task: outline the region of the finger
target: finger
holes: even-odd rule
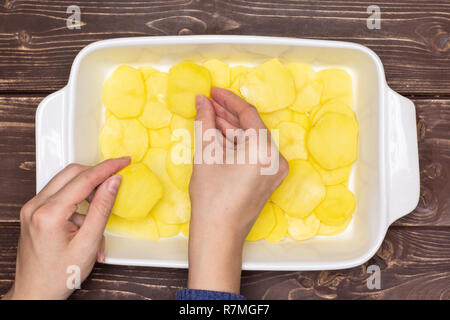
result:
[[[226,120],[220,117],[216,117],[216,126],[221,132],[225,139],[233,143],[233,145],[236,143],[238,135],[238,130],[239,128],[230,123]]]
[[[267,129],[259,115],[255,107],[248,103],[237,95],[230,91],[222,88],[213,87],[211,90],[212,99],[222,106],[228,111],[234,115],[238,118],[241,128],[245,130],[250,128],[257,129]]]
[[[122,179],[120,175],[114,175],[101,184],[94,196],[83,224],[78,232],[77,237],[89,243],[93,246],[98,245],[102,239],[104,230],[116,198]]]
[[[124,157],[122,158],[105,160],[99,164],[84,171],[73,179],[54,195],[55,202],[62,206],[63,209],[73,208],[79,203],[87,198],[92,191],[99,185],[103,183],[107,179],[130,163],[130,157]],[[96,193],[97,195],[98,189]],[[93,199],[91,205],[92,205]]]
[[[70,221],[76,225],[80,228],[83,225],[86,215],[78,213],[74,213],[70,218],[69,221]]]
[[[196,121],[200,121],[202,124],[202,130],[203,132],[209,129],[214,129],[215,127],[215,118],[216,116],[214,108],[211,103],[211,102],[208,98],[200,94],[196,96],[196,104],[197,114],[195,119]]]
[[[105,238],[103,235],[101,243],[99,250],[97,254],[97,262],[102,263],[106,262],[105,261]]]
[[[240,127],[239,119],[233,114],[227,110],[222,106],[220,104],[213,100],[211,100],[211,101],[216,113],[216,117],[219,117],[225,120],[236,127]]]

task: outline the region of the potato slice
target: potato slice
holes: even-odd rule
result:
[[[165,149],[151,147],[147,152],[145,156],[142,161],[160,180],[165,186],[168,180],[170,181],[169,177],[167,173],[165,164],[168,151]]]
[[[307,216],[325,197],[325,187],[319,173],[315,170],[311,164],[304,160],[293,160],[288,162],[290,170],[288,175],[279,187],[276,189],[271,198],[273,202],[281,208],[290,216],[296,218],[302,218]]]
[[[185,222],[187,223],[181,224],[180,229],[181,233],[186,237],[190,236],[189,235],[190,222]]]
[[[176,114],[174,114],[170,124],[170,129],[172,133],[172,137],[173,141],[182,141],[185,143],[189,143],[189,139],[190,137],[191,148],[195,147],[194,146],[194,120],[192,119],[186,119]],[[176,132],[177,129],[182,129],[187,130],[184,132]]]
[[[290,109],[286,108],[283,109],[268,113],[261,113],[260,116],[267,128],[271,130],[272,129],[276,128],[280,123],[286,121],[288,122],[293,121],[293,113]]]
[[[288,221],[289,226],[288,227],[288,232],[291,237],[297,241],[309,239],[315,236],[319,230],[320,224],[320,220],[312,213],[304,218],[297,219],[293,218],[289,218]]]
[[[192,118],[196,116],[195,99],[196,94],[202,94],[209,97],[210,95],[211,81],[209,71],[203,67],[190,62],[183,62],[172,67],[169,72],[168,83],[168,106],[171,111],[185,118]]]
[[[286,67],[289,71],[293,77],[295,85],[295,88],[298,90],[303,88],[309,82],[317,78],[315,71],[307,64],[299,63],[291,63],[287,65],[286,66]]]
[[[276,225],[272,231],[269,235],[265,237],[266,240],[270,242],[278,242],[284,239],[287,233],[288,229],[288,220],[283,211],[281,208],[274,204],[272,204],[274,209]]]
[[[230,68],[230,80],[232,85],[236,80],[237,80],[244,74],[249,71],[249,67],[242,65],[238,65]]]
[[[230,70],[229,65],[219,60],[215,59],[213,59],[206,61],[203,65],[203,66],[210,71],[212,85],[217,87],[226,88],[230,86]]]
[[[282,66],[278,59],[272,59],[248,71],[243,77],[241,83],[240,91],[247,101],[255,106],[259,112],[271,112],[279,110],[291,105],[295,98],[295,89],[293,77],[287,69]]]
[[[288,161],[295,159],[307,159],[307,151],[305,142],[306,130],[299,125],[293,122],[282,122],[275,128],[279,130],[279,150]]]
[[[257,241],[262,239],[266,237],[271,233],[274,228],[276,223],[274,209],[272,203],[267,202],[258,217],[248,235],[246,239],[248,241]]]
[[[319,220],[328,225],[337,226],[341,225],[345,223],[349,216],[351,216],[355,208],[355,201],[353,193],[344,186],[342,185],[338,185],[334,186],[326,186],[326,196],[324,201],[318,205],[314,212]]]
[[[119,173],[122,177],[122,181],[112,211],[115,214],[123,218],[130,219],[141,219],[147,216],[148,214],[155,205],[163,196],[163,187],[160,181],[154,173],[145,165],[141,163],[136,164],[132,164],[119,171]]]
[[[166,104],[167,102],[168,78],[169,78],[167,73],[157,71],[150,74],[145,83],[147,91],[147,100],[155,99],[161,103]]]
[[[323,84],[321,80],[315,80],[308,83],[302,88],[297,90],[296,98],[293,102],[289,107],[291,110],[298,112],[309,112],[315,107],[320,104],[321,97],[323,88]]]
[[[137,69],[141,72],[144,81],[147,80],[150,75],[156,72],[160,72],[158,70],[150,66],[142,66]]]
[[[313,158],[307,159],[319,173],[320,174],[325,185],[334,185],[339,184],[344,182],[348,179],[351,172],[352,166],[352,165],[347,166],[331,170],[328,170],[321,167]]]
[[[181,190],[188,191],[189,184],[193,169],[193,150],[187,145],[181,142],[175,142],[170,146],[168,154],[166,158],[166,169],[169,176],[172,182]]]
[[[328,113],[323,116],[310,131],[307,140],[307,146],[311,155],[318,164],[325,169],[331,170],[351,165],[356,160],[357,154],[357,144],[358,130],[357,123],[354,119],[344,115],[335,113]]]
[[[112,114],[113,113],[106,108],[105,111],[105,119],[104,117],[105,121],[112,115]]]
[[[180,225],[176,224],[167,224],[160,220],[156,219],[156,223],[160,238],[161,237],[172,237],[176,235],[180,232]]]
[[[126,65],[121,65],[109,76],[103,85],[102,90],[102,102],[113,114],[120,118],[136,117],[141,113],[145,102],[146,92],[143,79],[139,71],[136,69]]]
[[[145,153],[149,144],[149,140],[147,130],[137,119],[128,119],[118,120],[115,116],[111,116],[106,120],[105,124],[100,133],[99,143],[101,152],[105,159],[127,156],[131,156],[132,162],[137,162],[141,160]]]
[[[326,223],[321,222],[317,235],[324,235],[328,236],[335,235],[342,233],[346,230],[352,219],[352,215],[350,215],[347,219],[344,224],[336,226],[330,225],[324,224]]]
[[[310,122],[309,118],[306,113],[292,112],[293,117],[292,118],[292,122],[296,123],[302,127],[307,131],[309,130],[311,125]]]
[[[139,119],[139,120],[146,128],[151,129],[158,129],[169,126],[173,113],[167,108],[165,104],[161,102],[154,98],[145,103],[144,110]]]
[[[350,75],[346,71],[342,69],[330,68],[321,71],[317,73],[318,78],[322,80],[324,85],[321,100],[322,104],[333,98],[343,97],[347,97],[352,96],[352,80]]]
[[[312,118],[312,124],[314,125],[324,114],[331,113],[336,113],[346,115],[356,120],[356,118],[355,114],[351,108],[340,100],[338,99],[331,99],[315,112]]]
[[[156,130],[149,129],[148,132],[151,143],[151,147],[160,148],[165,148],[165,149],[169,148],[169,147],[171,143],[171,132],[169,128],[164,128]]]
[[[153,241],[157,241],[159,238],[157,227],[153,217],[150,216],[143,219],[137,220],[129,220],[125,219],[113,214],[111,214],[108,220],[105,230],[110,233],[122,236],[140,239]]]

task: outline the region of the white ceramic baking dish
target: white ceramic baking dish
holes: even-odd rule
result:
[[[362,264],[374,255],[382,242],[389,225],[415,208],[419,198],[419,176],[415,113],[414,103],[390,89],[386,82],[382,63],[376,54],[366,47],[353,43],[317,40],[245,36],[212,36],[146,37],[108,40],[94,43],[83,49],[75,58],[67,86],[44,99],[39,106],[36,115],[36,140],[37,192],[47,183],[49,179],[69,163],[95,164],[101,159],[97,138],[103,122],[104,107],[101,102],[101,92],[102,84],[110,72],[121,63],[135,66],[150,65],[166,70],[172,65],[185,60],[202,62],[210,58],[218,58],[233,64],[255,65],[270,58],[279,58],[283,62],[297,61],[309,63],[317,70],[327,67],[343,67],[352,75],[354,83],[355,109],[360,126],[358,159],[352,171],[350,186],[355,193],[357,205],[353,221],[345,233],[330,237],[317,237],[300,243],[289,239],[275,244],[264,241],[246,243],[244,249],[243,268],[250,270],[322,270],[347,268]],[[129,265],[172,267],[187,267],[187,239],[182,236],[152,242],[107,235],[106,250],[106,263]]]

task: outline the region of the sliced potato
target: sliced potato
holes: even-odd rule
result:
[[[103,119],[107,120],[109,117],[109,116],[113,115],[111,114],[113,113],[106,108],[105,111],[105,118]]]
[[[275,226],[276,221],[275,216],[273,205],[269,202],[267,202],[258,217],[253,226],[246,239],[248,241],[257,241],[262,239],[266,237],[271,233]]]
[[[282,122],[275,128],[279,130],[279,149],[282,154],[287,160],[300,159],[307,159],[307,151],[305,143],[306,130],[299,125],[293,122]]]
[[[125,156],[130,156],[133,162],[137,162],[141,160],[145,154],[149,144],[149,140],[147,130],[137,119],[126,119],[118,120],[115,116],[111,116],[106,120],[105,124],[100,133],[99,143],[101,152],[105,159],[114,158]]]
[[[166,105],[167,101],[168,79],[169,78],[167,73],[157,71],[150,74],[145,82],[146,87],[147,91],[147,100],[155,99],[160,102]]]
[[[309,118],[306,113],[292,112],[293,115],[292,120],[295,124],[296,123],[302,127],[307,131],[310,129],[310,122]]]
[[[341,225],[345,223],[349,216],[351,216],[355,208],[355,201],[353,193],[344,186],[342,185],[338,185],[334,186],[326,186],[326,196],[323,202],[318,205],[314,212],[319,220],[328,225],[337,226]]]
[[[172,182],[181,190],[188,190],[189,184],[193,169],[193,154],[192,149],[188,146],[181,142],[175,142],[170,146],[168,154],[166,158],[166,169],[169,176]]]
[[[357,144],[358,130],[357,123],[354,119],[344,115],[335,113],[328,113],[321,118],[309,132],[307,140],[307,146],[311,155],[318,164],[325,169],[331,170],[351,165],[356,160],[357,154]]]
[[[276,225],[272,231],[269,235],[265,237],[266,240],[272,242],[278,242],[284,239],[287,233],[288,229],[288,220],[283,211],[281,208],[274,204],[272,204],[274,209]]]
[[[172,113],[165,104],[154,98],[148,100],[144,107],[143,112],[139,118],[139,120],[146,128],[153,129],[159,129],[164,127],[168,127],[172,118]]]
[[[320,80],[315,80],[308,83],[302,88],[297,90],[296,98],[293,102],[289,107],[291,109],[297,112],[309,112],[315,107],[319,105],[320,103],[323,87],[323,82]]]
[[[160,181],[154,173],[145,165],[141,163],[136,164],[132,164],[119,171],[119,173],[122,177],[122,181],[111,213],[113,213],[123,218],[130,219],[141,219],[147,216],[148,214],[155,205],[163,196],[163,187]]]
[[[166,189],[166,193],[164,194],[164,198],[158,202],[151,212],[155,219],[163,222],[167,224],[183,224],[189,221],[190,218],[191,206],[188,192],[182,191],[176,188],[169,190]]]
[[[180,116],[175,114],[172,118],[170,125],[170,129],[172,133],[172,141],[182,141],[187,144],[190,141],[192,149],[194,146],[194,119],[186,119]],[[183,131],[178,130],[176,129],[183,129]]]
[[[156,219],[156,223],[160,238],[161,237],[172,237],[176,235],[180,232],[180,225],[176,224],[167,224],[160,220]]]
[[[276,59],[272,59],[256,67],[249,70],[243,77],[241,83],[240,91],[247,101],[255,106],[259,112],[273,112],[284,108],[288,106],[294,101],[295,95],[295,87],[293,78],[289,71]]]
[[[350,75],[346,71],[342,69],[330,68],[321,71],[317,73],[318,78],[322,80],[324,85],[321,101],[323,103],[333,98],[343,97],[347,97],[352,96],[352,80]]]
[[[150,66],[142,66],[137,69],[141,72],[144,81],[148,79],[149,76],[153,73],[158,72],[158,70]]]
[[[313,158],[307,159],[319,173],[320,174],[325,185],[334,185],[342,183],[346,181],[349,177],[351,172],[352,166],[352,165],[347,166],[331,170],[328,170],[321,167]]]
[[[230,70],[229,65],[219,60],[215,59],[213,59],[206,61],[203,65],[203,66],[210,71],[212,85],[217,87],[226,88],[230,86]]]
[[[209,71],[203,67],[190,62],[183,62],[172,67],[169,72],[168,83],[168,106],[171,111],[185,118],[192,118],[196,116],[195,97],[198,93],[209,97],[210,95],[211,81]]]
[[[291,237],[297,241],[309,239],[315,236],[319,230],[320,224],[320,220],[312,213],[304,218],[297,219],[293,218],[289,218],[288,221],[289,226],[288,227],[288,232]]]
[[[162,148],[157,148],[151,147],[147,152],[143,160],[142,161],[147,167],[151,169],[154,174],[161,180],[164,186],[170,180],[167,173],[166,168],[166,158],[168,151]]]
[[[171,143],[171,132],[169,128],[164,128],[156,130],[149,129],[148,132],[151,143],[151,147],[160,148],[169,148],[169,147]]]
[[[288,122],[293,121],[293,113],[290,109],[286,108],[280,110],[268,113],[262,113],[260,114],[261,118],[268,129],[273,129],[278,126],[281,122],[287,121]]]
[[[289,70],[293,77],[295,85],[295,88],[298,90],[303,88],[309,82],[317,78],[315,71],[307,64],[299,63],[290,63],[285,67]]]
[[[230,76],[231,84],[232,84],[237,80],[244,74],[249,70],[249,67],[241,65],[237,65],[230,68]]]
[[[181,224],[180,229],[181,233],[186,237],[190,236],[189,235],[190,222],[189,221],[183,224]]]
[[[126,65],[121,65],[110,75],[104,83],[102,89],[102,102],[113,114],[120,118],[136,117],[141,113],[145,102],[146,92],[143,79],[139,71],[136,69]]]
[[[304,160],[293,160],[289,162],[289,174],[278,188],[276,189],[271,198],[272,201],[286,212],[290,216],[296,218],[301,218],[305,217],[312,212],[317,205],[325,198],[325,187],[319,173],[315,170],[311,164]]]
[[[335,226],[331,225],[328,225],[322,222],[321,222],[317,235],[324,235],[328,236],[335,235],[342,233],[346,230],[352,219],[352,215],[350,215],[344,223],[345,224]]]
[[[105,230],[110,233],[122,236],[140,239],[153,241],[157,241],[159,238],[157,227],[153,217],[149,216],[143,219],[137,220],[130,220],[122,218],[114,214],[111,214],[108,220]]]
[[[331,113],[337,113],[341,114],[346,115],[356,120],[355,114],[351,108],[340,100],[338,99],[331,99],[315,112],[313,116],[312,123],[315,124],[324,114]]]

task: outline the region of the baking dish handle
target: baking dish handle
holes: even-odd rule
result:
[[[63,142],[64,136],[63,127],[64,111],[65,107],[64,104],[65,88],[51,94],[42,100],[37,109],[36,114],[36,189],[38,193],[48,182],[51,178],[63,168],[64,164],[64,155]]]
[[[420,186],[419,166],[416,123],[415,107],[412,101],[400,95],[388,87],[387,90],[387,121],[388,127],[386,132],[387,152],[387,170],[388,174],[387,178],[388,196],[388,223],[391,224],[398,219],[414,210],[419,200]]]

